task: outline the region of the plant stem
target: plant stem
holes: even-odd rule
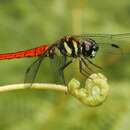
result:
[[[16,90],[27,89],[42,90],[52,90],[56,91],[67,92],[67,87],[63,85],[52,84],[44,83],[33,83],[35,84],[31,84],[33,85],[29,87],[28,84],[14,84],[2,86],[0,86],[0,92],[3,92]]]
[[[107,81],[107,79],[103,74],[99,73],[98,74],[94,74],[90,75],[90,76],[86,81],[85,86],[83,87],[80,86],[80,82],[78,80],[74,79],[73,79],[68,83],[68,87],[63,85],[52,84],[42,83],[35,83],[30,86],[30,84],[16,84],[1,86],[0,88],[0,92],[3,92],[17,90],[25,89],[44,90],[53,90],[62,92],[67,93],[68,91],[68,93],[76,98],[82,103],[88,106],[95,107],[101,105],[106,99],[109,93],[109,85]]]

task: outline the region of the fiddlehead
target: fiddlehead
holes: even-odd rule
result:
[[[97,106],[103,103],[106,99],[108,95],[109,91],[109,86],[107,82],[107,78],[103,75],[100,73],[96,74],[93,74],[86,80],[85,87],[83,88],[80,87],[80,82],[74,79],[71,80],[68,85],[68,90],[69,94],[70,94],[75,97],[81,102],[86,105],[91,106]]]

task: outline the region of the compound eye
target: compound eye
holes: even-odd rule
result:
[[[92,45],[90,42],[86,41],[84,42],[85,44],[85,50],[88,51],[91,49]]]

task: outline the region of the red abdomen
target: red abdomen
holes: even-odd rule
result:
[[[30,57],[34,57],[39,56],[45,53],[47,50],[49,46],[47,45],[42,45],[42,46],[28,50],[22,51],[11,53],[0,54],[0,60],[9,59],[19,58]]]

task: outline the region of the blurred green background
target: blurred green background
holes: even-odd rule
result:
[[[43,91],[19,91],[0,93],[0,130],[59,130],[105,130],[130,130],[130,125],[129,121],[130,117],[130,104],[129,100],[130,96],[130,60],[129,55],[126,55],[124,60],[120,57],[116,60],[107,65],[106,57],[101,58],[102,64],[106,69],[105,73],[108,77],[110,85],[110,94],[107,101],[101,106],[94,108],[90,108],[83,105],[72,97],[68,96],[63,93]],[[107,1],[101,0],[96,1],[94,0],[52,0],[48,1],[42,0],[0,0],[0,53],[13,52],[20,50],[33,48],[42,44],[51,43],[65,35],[71,34],[94,33],[119,33],[130,32],[130,0],[111,0]],[[35,59],[28,58],[26,59],[12,60],[0,61],[0,85],[3,85],[23,82],[24,74],[26,69]],[[55,81],[54,76],[44,76],[48,73],[51,74],[54,66],[48,67],[50,62],[46,62],[43,68],[45,72],[41,71],[39,75],[38,81],[46,81],[50,80]],[[71,69],[69,69],[69,74],[74,73],[82,79],[83,77],[75,72]],[[113,59],[111,56],[109,59]],[[75,65],[71,66],[75,68]]]

